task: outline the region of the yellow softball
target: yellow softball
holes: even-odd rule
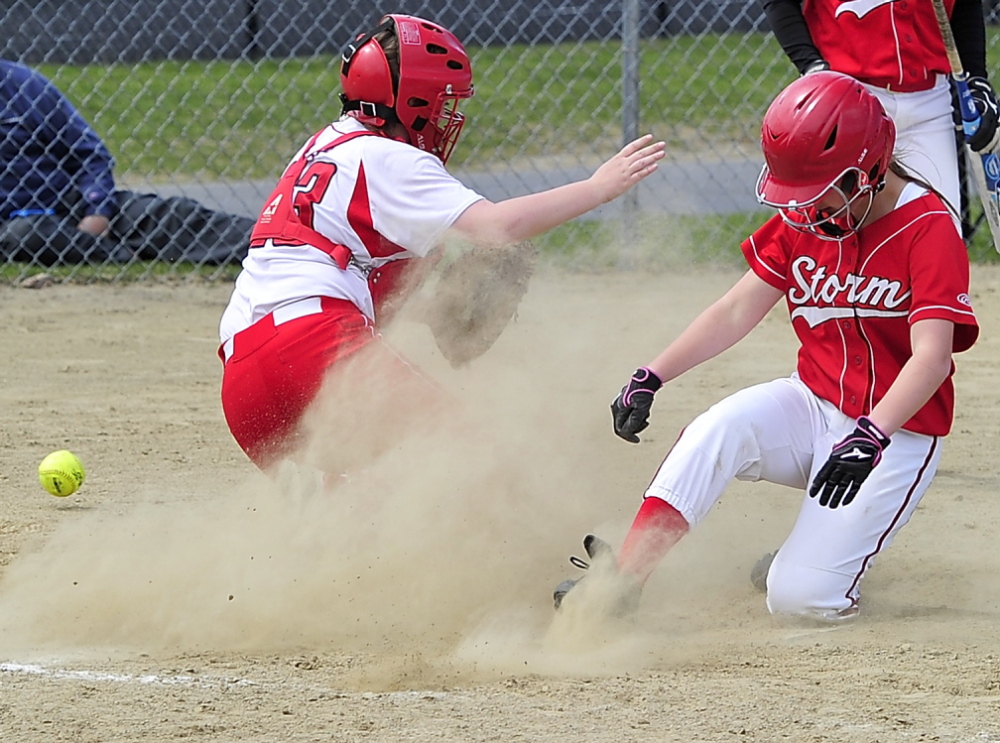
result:
[[[60,497],[68,496],[75,492],[83,484],[85,477],[85,470],[80,460],[72,452],[65,450],[60,450],[51,453],[43,459],[39,466],[39,476],[41,484],[50,494]]]

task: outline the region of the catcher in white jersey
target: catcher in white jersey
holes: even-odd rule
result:
[[[767,603],[770,612],[835,620],[857,614],[860,581],[876,557],[908,521],[933,478],[953,416],[952,354],[970,348],[979,331],[968,293],[969,266],[965,248],[939,195],[911,177],[892,160],[895,127],[876,98],[858,81],[841,73],[819,72],[794,81],[771,103],[761,127],[765,165],[756,188],[760,202],[780,210],[741,245],[751,270],[645,367],[638,369],[612,404],[615,433],[633,443],[646,427],[655,392],[664,384],[740,341],[784,296],[800,346],[795,374],[733,393],[686,426],[654,477],[617,559],[622,608],[634,608],[642,585],[673,544],[705,517],[732,478],[774,482],[805,490],[797,522],[774,559],[766,579]],[[590,535],[584,544],[592,558],[610,555],[610,547]],[[578,581],[566,581],[557,588],[554,601],[573,600]]]
[[[655,170],[666,146],[647,135],[628,145],[585,180],[535,194],[494,203],[464,186],[444,169],[465,122],[457,109],[460,101],[473,95],[472,70],[464,47],[452,33],[431,21],[404,15],[386,15],[375,29],[356,38],[344,53],[341,70],[343,117],[311,137],[290,163],[256,223],[250,249],[220,324],[220,355],[225,363],[221,395],[226,420],[237,442],[261,469],[296,451],[303,416],[329,372],[364,350],[379,372],[353,392],[364,403],[363,420],[346,417],[336,423],[346,434],[379,426],[382,412],[421,421],[428,399],[440,396],[437,388],[383,342],[375,325],[386,322],[432,261],[418,260],[434,254],[447,230],[453,230],[471,244],[500,249],[545,231],[620,195]]]
[[[877,96],[897,127],[896,157],[911,172],[935,188],[958,215],[961,191],[951,88],[948,76],[951,72],[932,2],[907,0],[764,0],[763,8],[778,42],[801,74],[827,69],[848,74],[864,83]],[[983,122],[968,145],[977,152],[995,152],[1000,144],[997,100],[986,69],[985,25],[981,0],[944,0],[964,70],[970,75],[969,86]]]

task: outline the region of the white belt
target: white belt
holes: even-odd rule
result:
[[[274,325],[277,326],[295,319],[309,315],[322,313],[321,298],[317,297],[310,297],[279,306],[271,312]]]
[[[322,303],[320,297],[310,297],[281,305],[275,309],[267,316],[256,322],[263,322],[269,319],[275,327],[293,320],[322,312]],[[224,361],[228,362],[234,351],[234,340],[241,333],[237,333],[222,343],[222,350]]]

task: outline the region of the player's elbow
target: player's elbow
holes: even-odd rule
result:
[[[910,362],[921,370],[921,374],[926,380],[926,386],[935,389],[945,382],[954,369],[952,355],[947,352],[927,352],[923,353],[915,353]]]
[[[464,211],[454,223],[453,229],[472,244],[487,247],[516,243],[525,238],[517,232],[517,220],[512,218],[497,204],[484,199],[473,204]]]

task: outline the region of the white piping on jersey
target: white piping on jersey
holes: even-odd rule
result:
[[[946,210],[935,210],[920,213],[914,217],[911,221],[900,227],[894,232],[886,237],[883,241],[873,248],[870,254],[865,259],[859,268],[860,271],[864,271],[868,263],[882,247],[884,247],[887,243],[920,220],[933,215],[943,214],[951,217],[950,213]]]
[[[899,35],[899,29],[895,17],[895,7],[890,4],[890,25],[892,29],[897,63],[897,68],[899,72],[897,84],[902,85],[904,75],[902,53]]]
[[[893,3],[896,0],[848,0],[839,4],[835,12],[835,18],[840,16],[843,12],[850,12],[856,15],[859,20],[870,12],[884,5]]]
[[[835,323],[841,343],[841,350],[842,366],[840,374],[838,378],[838,386],[840,397],[838,404],[838,409],[842,411],[845,409],[845,400],[847,393],[845,382],[848,369],[848,359],[846,335],[843,327],[841,323]],[[822,309],[814,307],[810,308],[800,307],[798,309],[804,310],[808,309],[817,310]],[[809,313],[803,313],[809,323]],[[851,308],[839,308],[839,309],[851,311]],[[838,308],[826,308],[824,309],[833,310]],[[816,327],[811,322],[810,327]],[[795,314],[790,317],[794,320]]]
[[[900,311],[847,307],[827,307],[801,306],[795,308],[791,314],[791,320],[801,316],[806,321],[811,329],[824,322],[844,318],[871,318],[878,317],[883,318],[906,317],[909,311]]]
[[[757,260],[757,264],[765,268],[783,283],[787,281],[787,276],[780,273],[769,266],[766,262],[762,260],[758,251],[756,243],[752,235],[750,239],[751,246],[753,250],[754,255]]]
[[[973,310],[965,310],[957,309],[954,307],[946,305],[935,305],[931,306],[925,306],[913,311],[913,317],[921,311],[932,310],[938,310],[943,309],[956,314],[972,317],[976,317]]]

